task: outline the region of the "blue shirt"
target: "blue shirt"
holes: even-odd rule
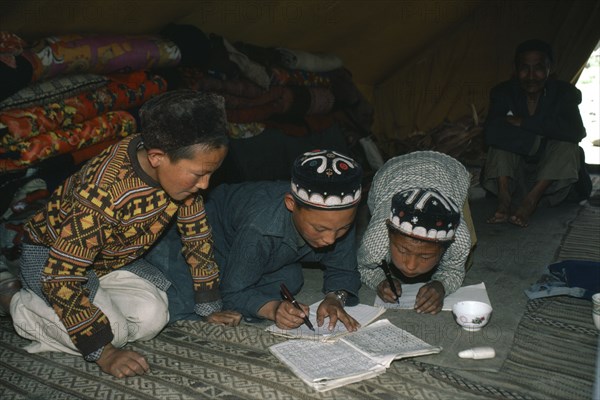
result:
[[[282,300],[279,290],[272,290],[279,285],[264,285],[265,276],[275,275],[285,267],[296,265],[301,269],[300,262],[319,262],[324,268],[324,278],[323,289],[324,293],[342,289],[350,294],[348,304],[352,305],[358,302],[357,294],[360,287],[360,277],[357,268],[354,224],[350,231],[329,248],[316,250],[307,244],[295,228],[292,218],[292,213],[285,207],[284,196],[290,189],[290,182],[250,182],[234,185],[223,184],[212,190],[206,198],[205,206],[214,241],[215,257],[221,272],[221,292],[225,308],[240,311],[246,317],[258,317],[257,312],[266,303],[273,300]],[[300,288],[303,282],[296,282],[290,286]]]

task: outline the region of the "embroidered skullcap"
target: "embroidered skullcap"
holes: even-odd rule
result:
[[[435,189],[413,188],[396,193],[392,198],[389,226],[393,229],[412,237],[423,240],[439,242],[445,242],[454,240],[455,233],[460,221],[460,209],[452,200]]]
[[[552,46],[548,43],[544,41],[537,39],[530,39],[519,44],[515,51],[515,64],[518,68],[519,59],[520,55],[525,52],[532,51],[538,51],[546,55],[547,58],[550,63],[553,63],[554,59]]]
[[[357,205],[361,198],[362,167],[350,157],[331,150],[314,150],[305,153],[298,157],[294,162],[292,170],[291,189],[292,194],[296,200],[310,207],[321,209],[345,209]]]

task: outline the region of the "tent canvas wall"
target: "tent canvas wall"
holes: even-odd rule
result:
[[[391,146],[396,138],[433,128],[445,119],[452,120],[471,113],[472,106],[485,115],[489,90],[494,84],[511,76],[514,46],[522,40],[535,37],[547,40],[555,46],[557,75],[564,80],[574,81],[600,37],[600,2],[593,0],[560,1],[460,0],[430,0],[316,1],[280,0],[264,1],[226,0],[222,1],[158,0],[145,1],[137,0],[26,0],[22,1],[0,0],[0,28],[31,40],[51,35],[74,33],[111,33],[138,34],[159,32],[167,23],[192,24],[207,33],[217,33],[232,42],[241,41],[262,46],[277,46],[313,52],[333,53],[341,58],[361,90],[375,107],[374,134],[389,155],[399,152]]]

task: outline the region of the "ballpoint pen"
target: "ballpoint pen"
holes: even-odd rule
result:
[[[284,283],[281,283],[280,287],[281,287],[282,294],[285,300],[286,300],[292,303],[298,310],[303,311],[299,303],[298,303]],[[305,315],[304,319],[303,319],[306,326],[313,331],[315,331],[315,330],[307,315],[305,313]]]
[[[384,259],[383,258],[381,265],[382,270],[383,269],[384,273],[389,284],[391,289],[396,297],[396,302],[399,303],[399,298],[400,296],[398,294],[394,283],[392,277],[389,267],[386,260]]]

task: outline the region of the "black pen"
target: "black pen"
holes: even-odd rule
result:
[[[396,290],[395,284],[394,284],[390,270],[386,260],[384,258],[382,261],[381,267],[383,270],[391,289],[396,296],[397,298],[396,300],[398,305],[400,296],[399,296]]]
[[[298,303],[284,283],[281,283],[280,287],[281,287],[282,294],[285,300],[286,300],[290,302],[299,310],[303,312],[304,312],[299,303]],[[313,331],[315,331],[315,330],[307,315],[305,313],[304,322],[307,327]]]

